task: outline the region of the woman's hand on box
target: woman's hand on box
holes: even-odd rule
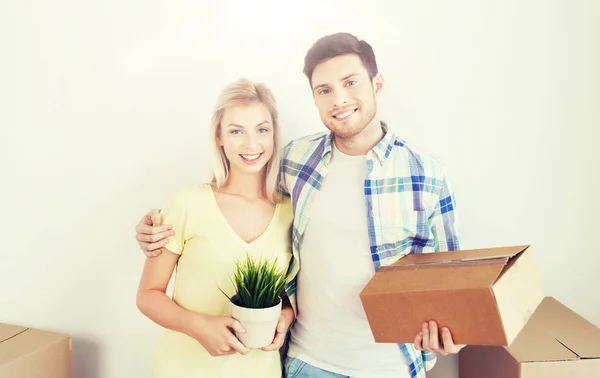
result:
[[[445,356],[451,354],[456,354],[466,345],[458,344],[460,345],[454,344],[450,330],[444,326],[441,331],[441,341],[439,337],[440,333],[437,324],[434,320],[429,322],[424,322],[422,328],[421,332],[418,333],[414,341],[415,348],[418,350],[424,350]]]

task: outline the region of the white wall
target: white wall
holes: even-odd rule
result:
[[[599,155],[596,140],[600,123],[599,28],[592,21],[600,16],[598,1],[507,1],[312,1],[294,2],[291,10],[282,10],[282,1],[256,1],[114,0],[90,2],[60,0],[2,2],[0,16],[2,46],[0,64],[1,183],[0,188],[2,241],[0,265],[0,321],[67,332],[74,337],[75,376],[89,378],[145,378],[158,328],[136,311],[135,292],[143,258],[134,240],[134,225],[150,207],[158,207],[179,187],[196,183],[206,177],[207,126],[214,99],[223,85],[242,75],[269,83],[278,97],[286,139],[323,129],[301,70],[303,55],[318,36],[341,30],[354,32],[373,45],[388,87],[380,105],[383,116],[409,140],[429,150],[447,164],[458,199],[465,248],[531,243],[535,248],[546,291],[600,326],[600,289],[596,282],[600,253],[597,242],[600,183]],[[456,358],[443,359],[432,377],[456,377]]]

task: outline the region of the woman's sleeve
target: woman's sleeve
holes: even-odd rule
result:
[[[162,224],[166,224],[171,225],[174,232],[165,248],[174,253],[181,254],[184,249],[186,240],[188,217],[188,210],[189,190],[181,190],[173,196],[161,210]]]

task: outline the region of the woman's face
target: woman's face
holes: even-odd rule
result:
[[[273,155],[274,147],[274,132],[271,115],[266,106],[258,101],[248,105],[233,106],[225,110],[222,118],[219,136],[217,142],[224,150],[226,156],[230,163],[230,173],[237,172],[249,174],[257,174],[262,172]]]

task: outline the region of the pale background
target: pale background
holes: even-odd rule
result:
[[[75,378],[147,378],[151,354],[159,329],[135,308],[135,293],[143,258],[134,240],[134,226],[150,207],[160,207],[177,188],[198,183],[207,176],[207,134],[211,108],[221,86],[241,76],[267,82],[277,95],[286,140],[323,129],[301,70],[305,52],[318,37],[331,32],[350,31],[372,43],[387,86],[380,103],[381,115],[407,139],[433,153],[447,165],[458,200],[464,248],[525,244],[534,245],[546,292],[600,326],[598,220],[600,209],[600,156],[596,140],[600,123],[599,29],[600,6],[598,1],[478,1],[235,1],[133,0],[83,1],[35,1],[3,2],[0,6],[1,43],[0,84],[2,239],[0,266],[0,321],[70,333],[73,337]],[[443,359],[431,377],[456,377],[457,358]]]

